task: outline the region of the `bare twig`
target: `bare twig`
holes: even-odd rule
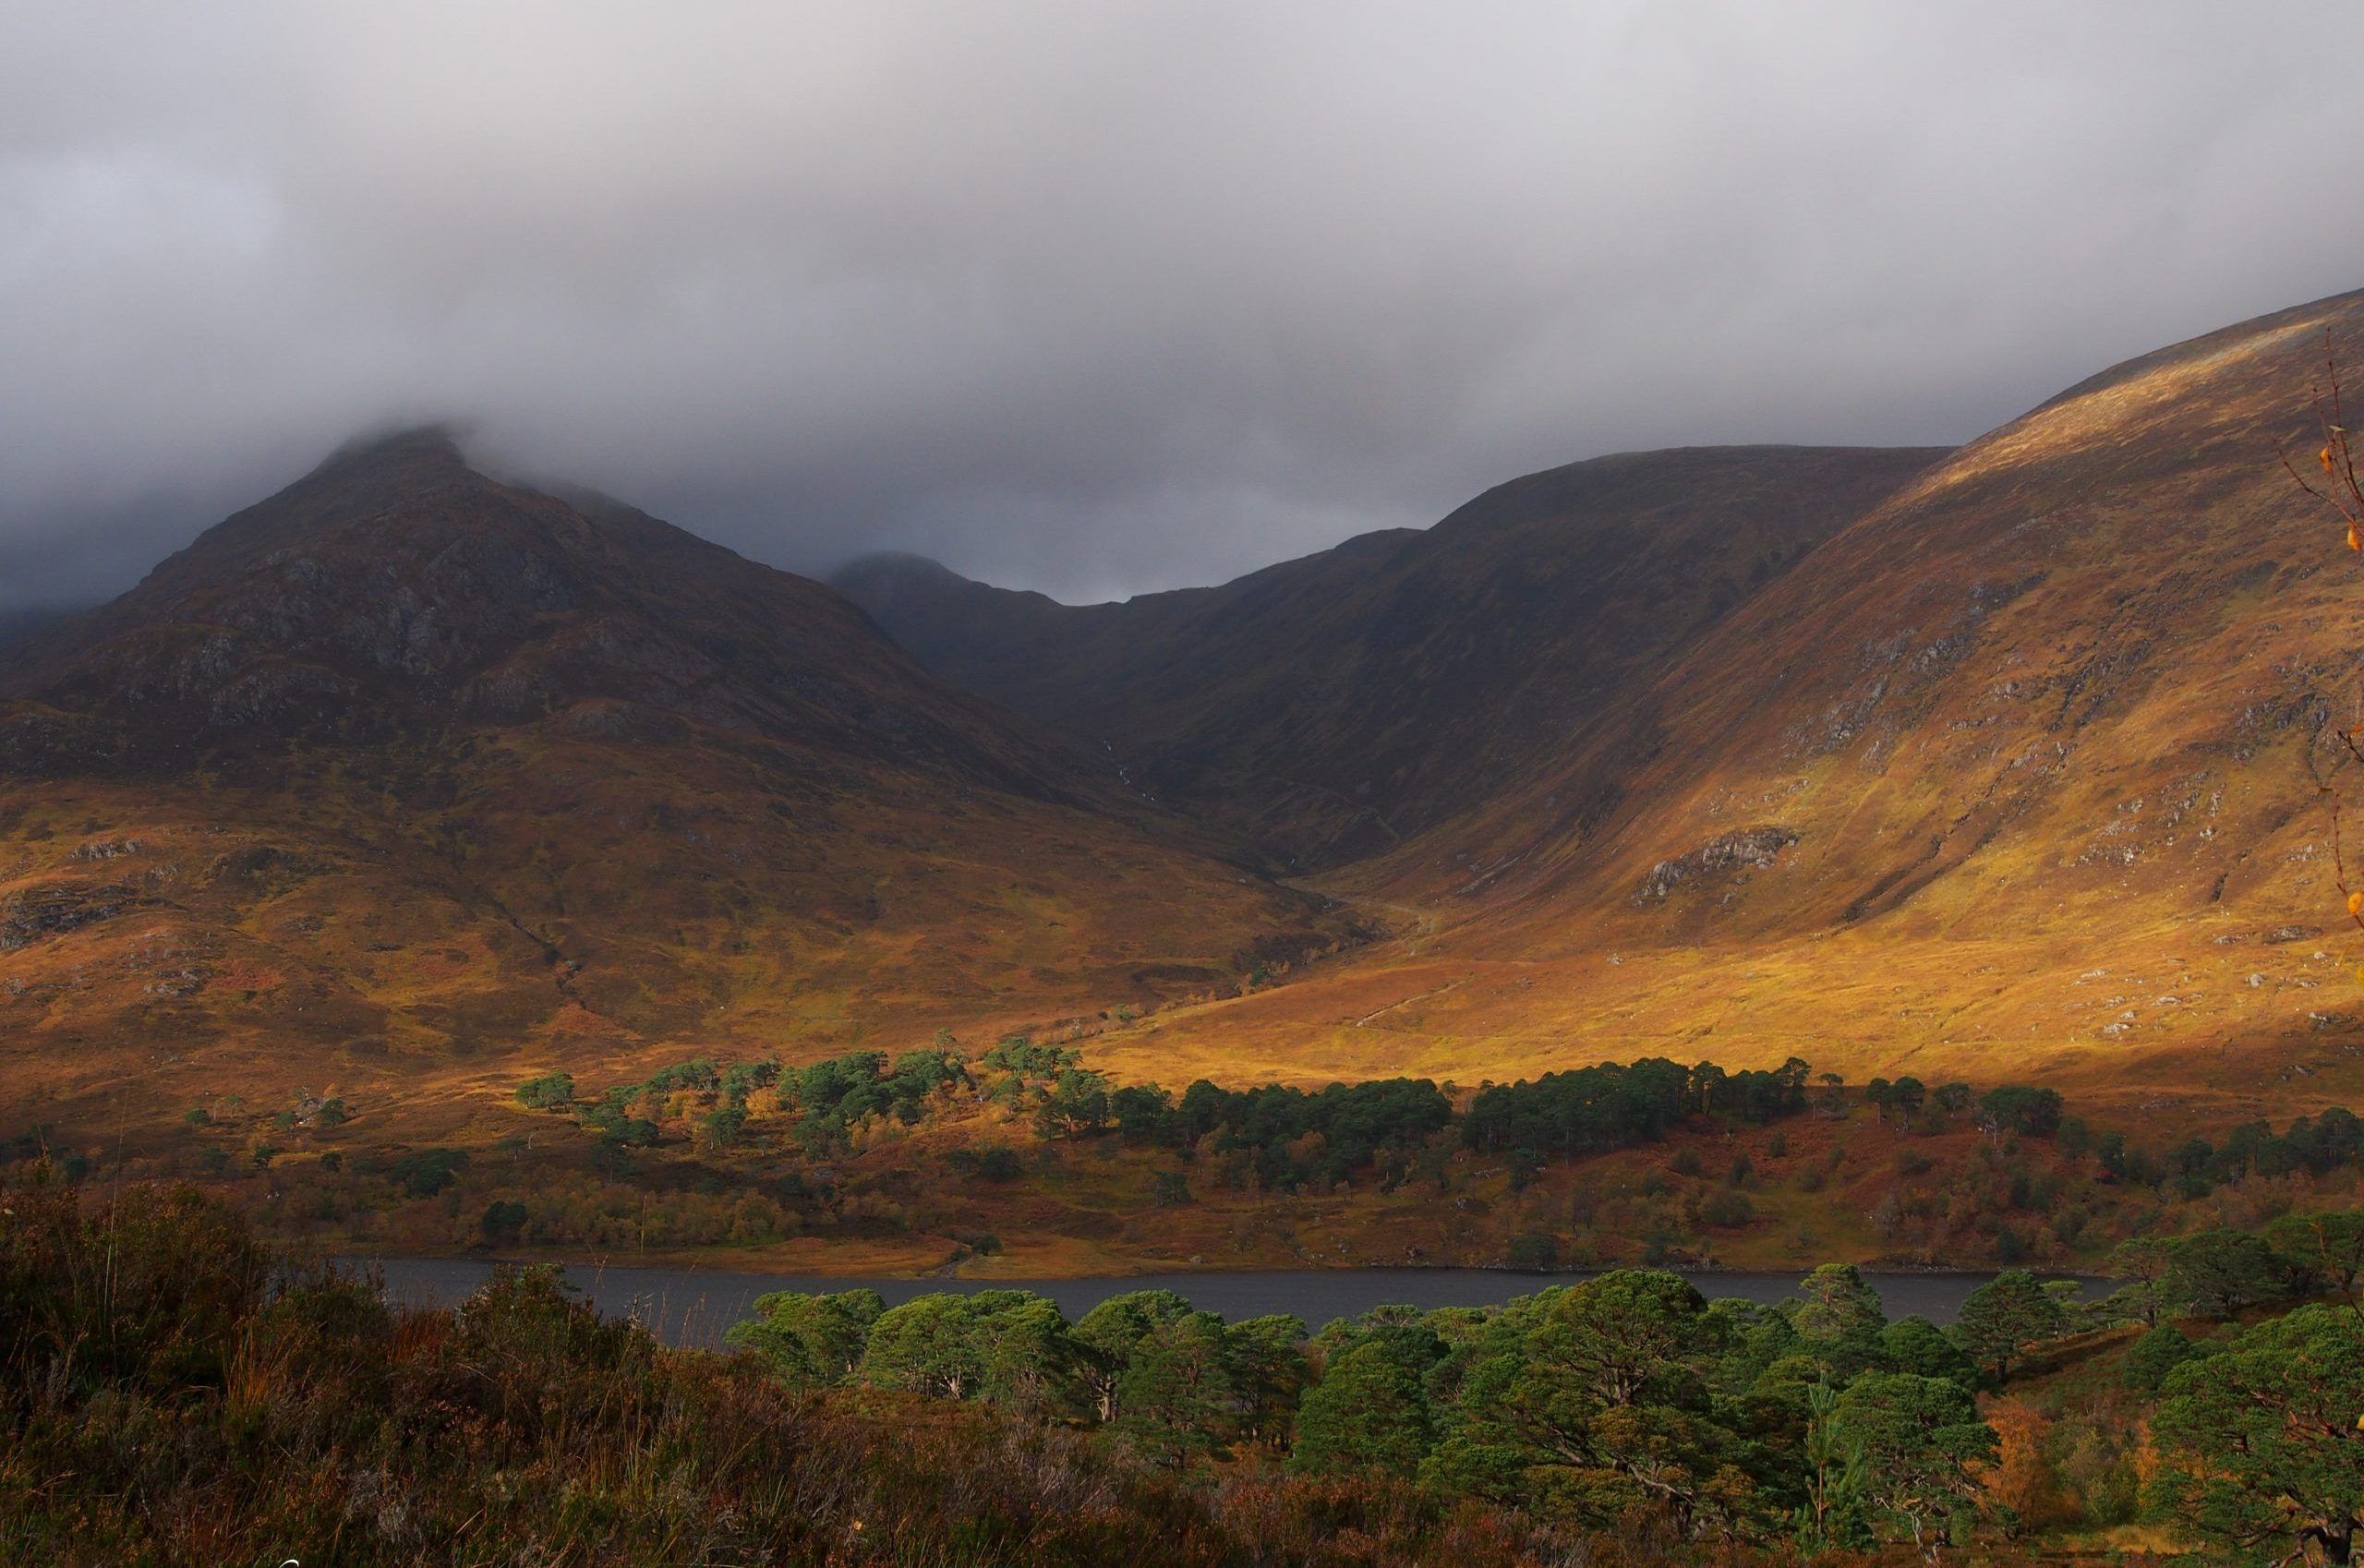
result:
[[[2321,472],[2320,483],[2310,479],[2286,446],[2277,443],[2277,456],[2299,489],[2329,508],[2345,524],[2345,541],[2349,550],[2364,554],[2364,482],[2359,482],[2353,440],[2346,423],[2339,368],[2327,328],[2323,380],[2310,389],[2310,405],[2320,428],[2321,443],[2312,465]],[[2364,767],[2364,746],[2359,746],[2357,728],[2334,730],[2345,753],[2327,774],[2317,770],[2316,782],[2329,807],[2335,884],[2350,921],[2364,931],[2364,889],[2352,885],[2345,863],[2341,795],[2335,781],[2338,771],[2350,762]]]
[[[2310,480],[2286,447],[2277,444],[2277,456],[2300,490],[2330,508],[2346,525],[2348,549],[2364,554],[2364,481],[2359,481],[2353,440],[2345,418],[2339,371],[2327,330],[2323,380],[2310,390],[2310,404],[2320,428],[2321,443],[2312,464],[2322,475],[2320,483]]]

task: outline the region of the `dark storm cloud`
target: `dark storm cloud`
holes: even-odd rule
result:
[[[50,6],[0,0],[0,606],[117,588],[200,525],[296,474],[353,431],[404,417],[464,417],[503,464],[591,483],[779,564],[818,571],[865,547],[912,548],[987,577],[1078,597],[1217,578],[1374,526],[1427,523],[1486,483],[1604,450],[1722,440],[1964,440],[2118,356],[2364,281],[2364,142],[2353,134],[2355,14],[2347,5],[1281,5],[482,4]]]

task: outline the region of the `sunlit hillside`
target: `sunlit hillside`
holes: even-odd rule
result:
[[[1570,738],[1552,770],[1393,853],[1342,871],[1321,885],[1394,915],[1406,935],[1307,983],[1159,1021],[1125,1059],[1138,1071],[1177,1059],[1303,1077],[1406,1070],[1502,1079],[1575,1061],[1660,1051],[1762,1065],[1797,1050],[1846,1071],[2038,1077],[2157,1117],[2315,1107],[2364,1085],[2364,991],[2334,871],[2337,849],[2319,775],[2338,778],[2335,730],[2358,721],[2354,645],[2364,586],[2334,518],[2299,492],[2275,449],[2316,445],[2308,398],[2328,352],[2364,363],[2364,298],[2350,295],[2230,329],[2104,373],[1942,463],[1743,605],[1657,679]]]
[[[924,677],[841,597],[606,501],[570,502],[487,479],[431,431],[360,448],[208,534],[125,597],[12,649],[0,693],[0,1080],[50,1128],[154,1129],[203,1092],[348,1092],[430,1125],[473,1076],[503,1062],[623,1063],[683,1043],[742,1043],[809,1055],[997,1018],[1146,1004],[1356,938],[1349,919],[1253,874],[1224,844],[1143,803],[1087,757]]]

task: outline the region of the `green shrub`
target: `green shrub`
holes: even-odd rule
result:
[[[1700,1222],[1714,1228],[1735,1229],[1746,1226],[1755,1219],[1755,1205],[1745,1193],[1734,1188],[1721,1187],[1708,1193],[1699,1201],[1698,1213]]]
[[[575,1082],[572,1075],[563,1071],[555,1071],[527,1080],[519,1086],[514,1095],[521,1104],[530,1109],[564,1109],[572,1104],[575,1092]]]
[[[1530,1230],[1517,1235],[1510,1241],[1507,1259],[1510,1268],[1531,1272],[1546,1272],[1556,1268],[1560,1260],[1560,1247],[1557,1237],[1549,1231]]]
[[[468,1164],[468,1157],[464,1151],[447,1148],[428,1148],[404,1155],[387,1167],[387,1178],[407,1198],[419,1199],[434,1197],[456,1184],[459,1171]]]
[[[2180,1329],[2165,1323],[2150,1329],[2127,1350],[2120,1377],[2127,1388],[2146,1395],[2157,1395],[2168,1374],[2182,1363],[2210,1355],[2210,1348],[2192,1341]]]

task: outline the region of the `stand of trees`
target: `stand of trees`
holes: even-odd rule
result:
[[[1876,1292],[1851,1266],[1818,1270],[1791,1311],[1706,1298],[1673,1273],[1622,1270],[1485,1309],[1382,1308],[1309,1337],[1299,1320],[1270,1316],[1230,1325],[1166,1290],[1118,1294],[1070,1325],[1047,1300],[1016,1289],[923,1296],[889,1309],[872,1293],[766,1296],[729,1337],[801,1390],[854,1385],[917,1392],[1103,1429],[1161,1465],[1255,1446],[1305,1477],[1384,1478],[1442,1498],[1479,1499],[1572,1528],[1605,1528],[1647,1514],[1683,1538],[1771,1541],[1803,1535],[1817,1546],[1964,1538],[1976,1505],[1975,1469],[1996,1448],[1973,1405],[1982,1376],[1971,1358],[1924,1319],[1888,1322]],[[1834,1458],[1819,1475],[1801,1457],[1818,1445]]]
[[[1647,1058],[1627,1066],[1609,1064],[1545,1075],[1537,1080],[1485,1089],[1478,1093],[1463,1121],[1463,1140],[1469,1148],[1494,1151],[1527,1150],[1544,1155],[1580,1156],[1654,1141],[1692,1115],[1720,1116],[1755,1125],[1804,1112],[1811,1067],[1794,1056],[1777,1070],[1728,1073],[1711,1062],[1686,1067],[1664,1058]]]
[[[2210,1544],[2241,1553],[2341,1564],[2351,1562],[2364,1514],[2364,1315],[2354,1308],[2311,1305],[2244,1330],[2217,1354],[2186,1360],[2166,1373],[2153,1431],[2163,1459],[2153,1493]]]
[[[794,1069],[774,1060],[725,1067],[705,1058],[676,1065],[578,1106],[572,1076],[557,1072],[529,1080],[517,1090],[519,1103],[536,1109],[573,1110],[609,1152],[657,1144],[679,1100],[696,1102],[696,1136],[706,1147],[728,1147],[745,1133],[753,1092],[770,1088],[797,1143],[815,1158],[845,1151],[852,1128],[870,1116],[916,1124],[942,1096],[959,1090],[1033,1113],[1036,1134],[1048,1140],[1115,1132],[1130,1144],[1244,1155],[1257,1181],[1269,1191],[1330,1186],[1372,1173],[1388,1188],[1405,1179],[1439,1134],[1457,1127],[1462,1146],[1526,1158],[1585,1154],[1655,1140],[1692,1116],[1715,1116],[1755,1124],[1804,1111],[1810,1067],[1798,1058],[1769,1071],[1729,1072],[1710,1062],[1687,1066],[1662,1059],[1595,1067],[1481,1090],[1465,1114],[1433,1080],[1393,1078],[1309,1091],[1279,1084],[1236,1091],[1199,1080],[1178,1098],[1155,1084],[1116,1086],[1083,1066],[1074,1049],[1010,1036],[971,1062],[952,1049],[850,1054]]]
[[[1049,1302],[1016,1290],[923,1297],[886,1310],[874,1295],[766,1297],[730,1336],[796,1386],[918,1390],[1102,1430],[1161,1465],[1255,1452],[1304,1478],[1380,1479],[1442,1502],[1475,1500],[1575,1532],[1621,1529],[1646,1517],[1672,1538],[1837,1550],[1908,1544],[1931,1555],[1992,1525],[2012,1539],[2026,1530],[2013,1464],[1979,1404],[2067,1335],[2141,1318],[2141,1299],[2125,1293],[2081,1305],[2071,1284],[2007,1270],[1969,1296],[1953,1328],[1886,1317],[1876,1290],[1854,1266],[1824,1265],[1779,1307],[1707,1298],[1674,1273],[1622,1269],[1485,1309],[1381,1308],[1313,1333],[1285,1316],[1229,1324],[1164,1290],[1115,1296],[1070,1326]],[[2158,1402],[2151,1506],[2201,1541],[2345,1564],[2364,1503],[2364,1317],[2352,1306],[2311,1305],[2215,1342],[2162,1323],[2130,1342],[2121,1357],[2123,1387]],[[2298,1270],[2306,1253],[2346,1259],[2364,1250],[2364,1214],[2288,1215],[2269,1237],[2211,1233],[2168,1245],[2179,1266],[2204,1272],[2259,1257],[2284,1285],[2272,1298],[2355,1285],[2333,1264]],[[2223,1297],[2189,1299],[2201,1311],[2230,1310]]]

